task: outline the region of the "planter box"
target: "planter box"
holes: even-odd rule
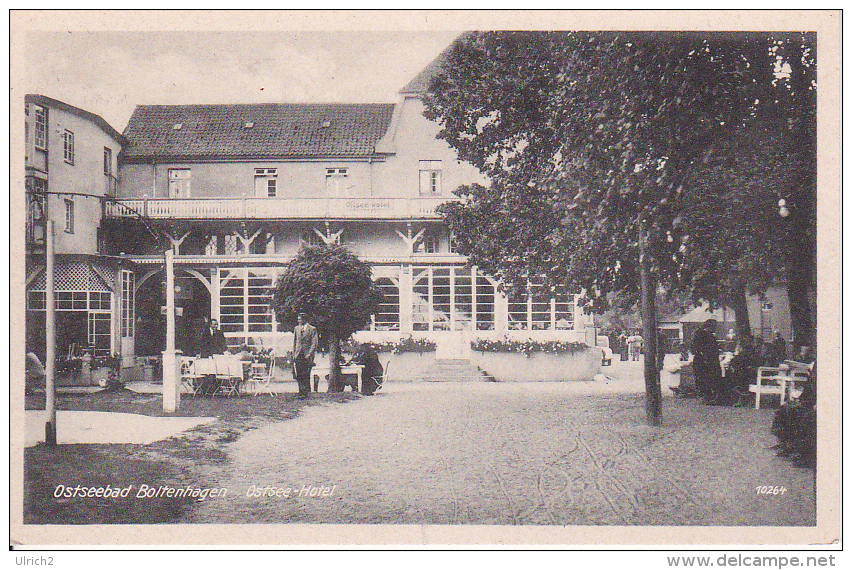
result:
[[[389,352],[381,352],[377,354],[383,367],[387,368],[388,362],[390,360],[390,372],[387,382],[409,382],[416,381],[430,370],[435,368],[435,351],[421,353],[415,352],[405,352],[396,354]]]
[[[592,347],[570,353],[558,354],[535,352],[528,357],[521,353],[493,352],[473,352],[471,362],[500,382],[547,381],[588,381],[600,372],[601,357],[600,348]]]

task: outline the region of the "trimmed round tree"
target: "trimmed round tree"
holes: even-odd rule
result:
[[[273,305],[279,320],[289,327],[295,326],[298,314],[303,311],[318,331],[321,344],[329,348],[331,369],[328,392],[343,392],[340,370],[340,344],[354,333],[365,328],[376,311],[383,295],[371,279],[372,267],[343,247],[324,246],[306,247],[287,265],[277,281],[273,297]]]

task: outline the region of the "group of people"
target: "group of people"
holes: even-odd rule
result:
[[[293,374],[297,381],[299,390],[298,399],[308,399],[311,392],[311,371],[315,364],[315,358],[319,341],[319,337],[316,327],[310,324],[307,313],[299,313],[294,331],[294,344],[293,348],[294,364]],[[373,395],[382,385],[375,379],[383,376],[383,368],[375,351],[369,343],[363,345],[348,359],[340,364],[357,364],[363,366],[361,374],[361,393],[365,395]],[[358,391],[357,376],[344,377],[344,383],[352,387],[352,391]],[[314,392],[318,391],[318,380],[313,386]]]
[[[776,331],[772,342],[765,342],[746,332],[737,338],[732,329],[727,335],[723,353],[715,334],[717,323],[714,319],[708,319],[694,334],[691,344],[683,352],[681,358],[688,361],[691,353],[692,370],[695,380],[695,387],[683,386],[672,388],[676,395],[686,397],[703,397],[707,403],[718,405],[742,405],[750,395],[749,386],[755,383],[758,368],[764,366],[776,367],[788,358],[787,344],[780,332]],[[811,362],[810,350],[808,346],[803,346],[793,360],[804,362]]]
[[[623,331],[618,338],[618,347],[621,361],[627,361],[629,360],[636,361],[640,360],[643,347],[643,338],[640,331],[636,330],[630,335]]]
[[[297,324],[294,329],[293,360],[293,375],[298,385],[298,399],[307,399],[311,392],[310,378],[319,344],[319,335],[316,327],[311,324],[306,313],[302,312],[297,315]],[[378,389],[379,383],[374,379],[382,377],[383,369],[375,350],[368,344],[364,344],[345,364],[359,364],[363,366],[361,392],[366,395],[371,395]],[[216,319],[210,319],[196,337],[197,358],[208,358],[214,355],[229,353],[226,339]],[[215,375],[202,379],[202,393],[213,393],[216,388]],[[243,361],[249,359],[248,355],[254,356],[244,344],[239,355]],[[353,385],[351,379],[346,378],[348,385]],[[357,391],[357,376],[353,388]],[[314,391],[318,391],[318,386],[314,385]]]

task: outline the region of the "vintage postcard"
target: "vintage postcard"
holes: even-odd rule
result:
[[[11,257],[11,543],[16,550],[62,545],[379,546],[715,547],[839,548],[840,542],[840,11],[287,12],[33,11],[11,11],[10,183]]]

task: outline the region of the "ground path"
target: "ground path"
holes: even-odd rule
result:
[[[774,455],[770,426],[774,410],[704,406],[697,401],[664,397],[664,427],[654,429],[645,425],[641,382],[628,363],[609,369],[616,379],[609,382],[547,383],[447,383],[391,384],[377,396],[344,403],[316,404],[303,409],[296,419],[273,423],[245,433],[225,447],[229,465],[213,484],[229,488],[228,500],[206,501],[186,515],[186,523],[325,523],[667,525],[811,525],[815,523],[814,474]],[[335,486],[332,497],[246,497],[250,485],[301,489],[305,486]],[[758,495],[754,489],[759,485],[785,486],[785,495]]]

